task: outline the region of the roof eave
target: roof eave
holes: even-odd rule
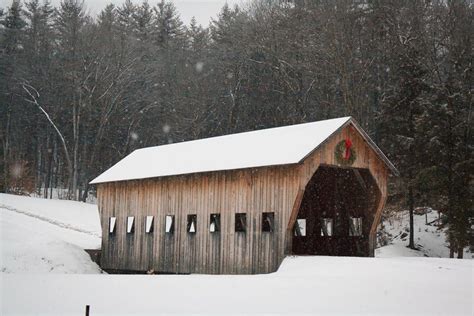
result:
[[[398,170],[385,155],[382,151],[375,143],[366,132],[362,129],[354,118],[352,118],[344,125],[352,124],[353,127],[362,135],[364,139],[369,145],[378,155],[387,166],[390,171],[391,171],[393,175],[397,176],[401,175],[400,174]]]
[[[389,169],[393,175],[398,176],[400,175],[397,169],[390,161],[381,150],[370,137],[359,125],[355,119],[351,117],[328,137],[299,161],[299,163],[303,162],[307,157],[311,155],[327,142],[334,135],[340,132],[344,128],[350,124],[361,134],[364,139],[368,144],[376,153]]]

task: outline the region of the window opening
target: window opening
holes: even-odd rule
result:
[[[197,222],[197,215],[195,214],[189,214],[191,215],[187,215],[187,232],[190,233],[196,233],[197,227],[196,228]]]
[[[246,213],[236,213],[235,216],[235,232],[246,232],[247,221],[246,220]]]
[[[210,217],[210,225],[209,229],[211,233],[218,232],[220,231],[220,214],[211,214]]]
[[[135,233],[134,232],[134,217],[132,216],[128,216],[127,219],[127,234]]]
[[[333,219],[331,218],[323,218],[323,223],[321,230],[321,236],[326,236],[324,237],[333,236]]]
[[[297,219],[295,223],[294,232],[294,236],[306,236],[306,219]]]
[[[265,232],[273,232],[274,230],[274,212],[264,212],[262,215],[262,231]]]
[[[352,236],[362,236],[362,217],[350,217],[350,226],[349,235]]]
[[[115,234],[116,218],[117,217],[110,217],[109,220],[109,234]]]
[[[165,221],[165,232],[168,233],[172,234],[174,231],[174,215],[167,215]]]
[[[145,225],[145,232],[148,233],[152,233],[153,231],[154,217],[152,216],[146,216]]]

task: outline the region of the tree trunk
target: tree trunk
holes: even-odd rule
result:
[[[0,187],[1,191],[7,193],[9,186],[9,168],[10,146],[10,139],[11,117],[11,104],[14,96],[10,96],[10,103],[6,112],[6,123],[3,140],[3,182],[2,184],[3,188]]]
[[[89,185],[87,181],[84,185],[84,189],[83,194],[81,198],[82,202],[86,202],[87,200],[88,195],[88,191]]]
[[[50,172],[52,162],[51,161],[52,152],[50,152],[51,145],[50,142],[50,135],[48,130],[46,138],[46,145],[45,158],[44,156],[45,162],[44,161],[45,167],[45,172],[44,181],[43,196],[44,198],[48,198],[48,193],[51,175]]]
[[[73,158],[71,172],[72,172],[72,176],[70,180],[70,184],[69,188],[68,197],[69,199],[78,200],[78,174],[79,164],[78,160],[79,142],[79,131],[80,113],[80,109],[82,101],[81,94],[79,90],[79,96],[74,98],[73,103],[73,111],[72,115],[73,127]]]
[[[414,202],[413,189],[410,184],[409,189],[408,196],[409,216],[409,222],[410,227],[409,238],[409,248],[414,249],[416,249],[414,242],[414,220],[413,216],[414,210]]]
[[[450,244],[450,258],[454,258],[455,250],[454,245]]]
[[[53,182],[52,184],[53,170],[53,165],[54,159],[53,161],[54,150],[52,150],[51,153],[49,160],[48,176],[48,180],[47,184],[50,189],[50,199],[52,199],[52,190]],[[48,191],[46,191],[45,199],[46,198],[48,197]]]
[[[463,259],[463,253],[464,251],[462,247],[459,247],[458,250],[457,258],[459,259]]]
[[[58,173],[59,165],[58,158],[57,139],[55,136],[53,139],[53,148],[52,161],[53,161],[51,169],[51,173],[50,194],[50,199],[54,198],[53,197],[53,188],[59,189],[58,188]]]
[[[36,168],[36,189],[38,196],[41,196],[42,183],[43,179],[41,171],[42,167],[42,154],[41,150],[40,139],[39,135],[38,135],[36,143],[36,148],[37,154],[36,161],[37,159]]]

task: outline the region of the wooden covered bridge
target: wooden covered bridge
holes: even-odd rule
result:
[[[275,272],[286,255],[374,256],[376,230],[387,195],[387,177],[390,172],[396,174],[397,170],[351,117],[335,119],[229,135],[136,150],[91,182],[97,185],[98,203],[102,228],[102,242],[101,265],[106,270],[167,273],[249,274]]]

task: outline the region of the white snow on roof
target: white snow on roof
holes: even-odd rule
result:
[[[90,184],[138,179],[214,171],[239,169],[257,167],[298,163],[302,160],[330,136],[349,121],[350,117],[332,119],[295,125],[253,131],[179,143],[145,148],[136,150],[130,154],[92,181]]]

